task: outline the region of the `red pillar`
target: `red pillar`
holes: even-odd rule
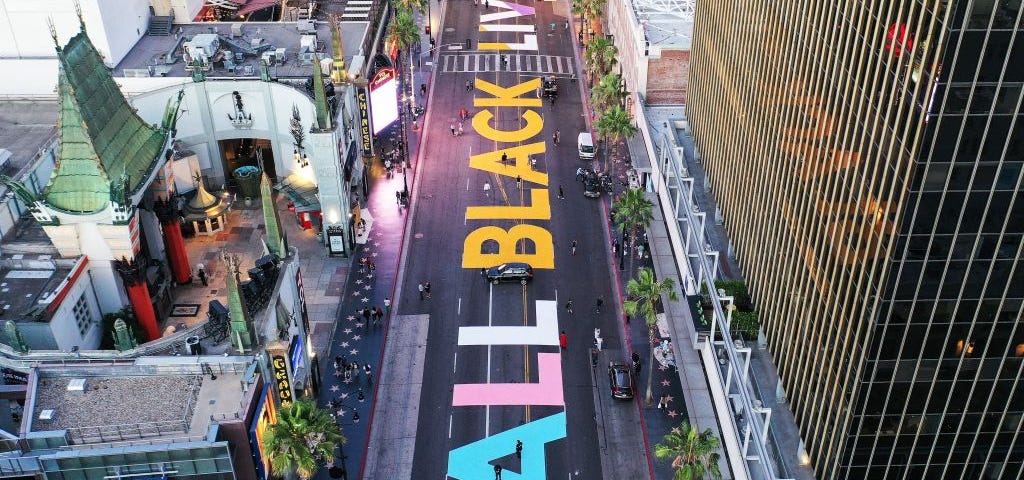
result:
[[[169,265],[175,282],[179,284],[186,284],[192,282],[191,269],[184,243],[178,214],[173,204],[167,201],[157,201],[154,205],[154,210],[161,223]]]
[[[160,337],[156,316],[146,281],[141,268],[137,263],[123,259],[116,262],[118,271],[121,275],[130,301],[139,324],[145,332],[146,340],[150,341]]]

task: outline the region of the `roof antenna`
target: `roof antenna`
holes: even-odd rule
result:
[[[73,6],[74,4],[75,11],[80,23],[80,28],[82,32],[86,32],[86,26],[84,22],[83,16],[79,0],[73,0]]]

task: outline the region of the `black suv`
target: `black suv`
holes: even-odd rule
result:
[[[532,267],[528,264],[524,263],[505,263],[485,270],[485,278],[493,284],[497,284],[501,282],[518,281],[525,286],[533,277]]]
[[[615,362],[610,362],[608,372],[610,384],[611,396],[617,399],[630,400],[634,398],[631,373],[625,363]]]

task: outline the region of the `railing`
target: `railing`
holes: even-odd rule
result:
[[[771,411],[754,405],[755,400],[746,383],[749,373],[750,349],[742,348],[745,358],[733,343],[729,327],[732,315],[726,315],[715,287],[716,267],[710,260],[720,253],[707,246],[703,225],[707,214],[699,210],[693,199],[693,178],[681,171],[680,159],[674,159],[666,142],[659,142],[659,149],[654,149],[653,140],[645,135],[648,151],[662,153],[653,157],[651,163],[655,178],[655,187],[663,206],[669,206],[677,231],[670,235],[676,249],[682,250],[682,255],[676,255],[677,262],[685,261],[688,268],[679,270],[693,272],[696,276],[698,292],[701,283],[706,285],[714,310],[709,340],[715,350],[721,349],[725,364],[704,361],[713,395],[721,401],[723,396],[727,398],[724,412],[720,401],[716,409],[724,435],[731,433],[735,438],[723,438],[723,443],[734,448],[738,445],[742,468],[742,476],[769,480],[779,478],[772,469],[774,462],[766,447]],[[637,122],[646,122],[641,108]],[[717,335],[730,341],[714,341]],[[736,419],[740,414],[745,421],[741,424]],[[679,222],[685,223],[687,228],[680,228]]]
[[[172,421],[152,422],[144,423],[71,428],[66,430],[69,443],[77,445],[81,444],[122,442],[130,440],[151,437],[161,437],[171,434],[188,432],[190,422],[185,420],[170,420]]]

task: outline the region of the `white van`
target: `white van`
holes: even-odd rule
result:
[[[578,135],[578,154],[580,159],[582,160],[595,158],[596,152],[591,134],[587,132],[583,132]]]

